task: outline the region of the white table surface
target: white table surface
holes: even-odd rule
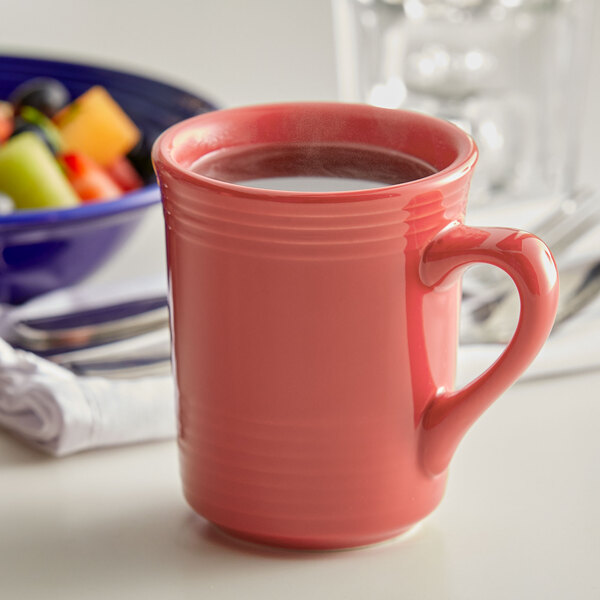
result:
[[[439,508],[409,537],[367,549],[342,552],[316,553],[270,550],[232,541],[192,514],[181,496],[175,443],[169,442],[91,452],[62,459],[44,457],[5,436],[0,436],[0,594],[1,598],[128,599],[160,600],[182,598],[243,599],[435,599],[475,600],[516,599],[594,599],[600,597],[598,570],[600,551],[600,438],[598,434],[600,373],[516,385],[500,399],[467,435],[452,464],[446,495]]]
[[[120,599],[212,598],[445,599],[600,599],[600,372],[516,384],[480,419],[461,445],[453,462],[446,496],[439,508],[413,535],[359,552],[305,553],[270,550],[228,540],[187,508],[180,490],[175,442],[168,442],[90,452],[61,459],[47,458],[0,432],[0,598]],[[3,28],[0,50],[88,59],[158,74],[210,95],[223,106],[286,100],[336,99],[335,69],[329,3],[325,0],[288,3],[272,0],[205,2],[145,1],[36,2],[2,4]],[[122,254],[95,277],[101,281],[138,273],[162,271],[164,258],[160,211],[154,211]],[[597,34],[587,99],[581,171],[584,182],[597,176],[600,130],[600,41]]]

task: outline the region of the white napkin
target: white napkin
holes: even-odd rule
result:
[[[0,424],[33,445],[53,455],[60,456],[91,448],[174,437],[175,431],[174,388],[171,376],[152,377],[129,380],[110,380],[97,377],[79,377],[61,367],[28,352],[16,350],[0,338]]]
[[[40,449],[57,456],[97,447],[139,442],[174,437],[176,429],[173,380],[171,376],[150,377],[127,380],[77,376],[68,370],[28,352],[13,349],[6,341],[0,339],[0,425]],[[58,314],[77,308],[82,310],[104,304],[166,294],[166,284],[164,274],[151,278],[107,286],[85,284],[43,295],[19,307],[0,307],[0,337],[8,333],[14,321],[43,315]]]

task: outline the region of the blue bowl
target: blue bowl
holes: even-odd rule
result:
[[[160,202],[158,185],[152,184],[114,200],[67,209],[19,211],[0,217],[0,303],[18,304],[48,291],[74,284],[92,273],[115,253],[139,223],[147,208]],[[215,109],[214,105],[202,98],[170,85],[144,77],[109,69],[73,63],[22,57],[0,56],[0,99],[7,98],[17,85],[29,79],[42,76],[56,78],[64,84],[75,98],[94,85],[104,86],[143,132],[147,139],[152,141],[164,130],[180,120]]]

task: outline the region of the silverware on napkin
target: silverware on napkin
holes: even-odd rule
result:
[[[152,375],[166,374],[170,372],[170,336],[168,328],[168,310],[166,296],[157,296],[110,304],[79,311],[56,314],[14,322],[8,336],[9,340],[15,347],[33,352],[80,375],[95,375],[113,378],[131,378]]]

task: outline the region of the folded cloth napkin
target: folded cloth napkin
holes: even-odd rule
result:
[[[110,380],[97,377],[78,377],[66,369],[28,352],[14,349],[0,338],[0,424],[33,445],[53,455],[60,456],[91,448],[167,438],[172,438],[175,433],[174,386],[171,376],[151,377],[132,380]]]
[[[60,456],[91,448],[167,438],[172,438],[175,433],[174,387],[172,376],[151,377],[128,380],[77,376],[68,370],[28,352],[13,349],[6,341],[0,339],[0,425],[38,448],[56,456]],[[147,279],[108,286],[85,284],[47,294],[18,307],[0,307],[0,337],[9,335],[12,324],[19,320],[89,308],[124,301],[167,294],[164,274]]]

